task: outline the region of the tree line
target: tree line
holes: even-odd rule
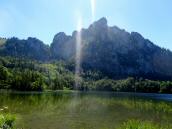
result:
[[[23,91],[32,91],[55,90],[65,90],[63,89],[76,90],[88,91],[90,90],[101,91],[105,91],[128,92],[135,92],[158,93],[172,93],[172,81],[167,81],[149,80],[144,78],[130,77],[118,80],[114,80],[113,78],[109,78],[105,76],[99,71],[84,71],[81,73],[81,77],[76,77],[74,73],[74,69],[72,68],[66,63],[62,61],[54,61],[45,63],[32,60],[20,59],[8,57],[0,57],[0,89],[9,89]],[[75,80],[77,80],[79,85],[76,88],[75,84]]]

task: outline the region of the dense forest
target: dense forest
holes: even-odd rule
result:
[[[130,77],[117,80],[108,77],[99,71],[82,71],[81,75],[77,77],[75,75],[75,64],[67,63],[63,61],[57,61],[47,62],[47,63],[39,61],[8,57],[0,57],[0,89],[10,89],[24,91],[32,91],[55,90],[76,90],[87,91],[91,90],[102,91],[107,91],[130,92],[135,92],[158,93],[172,93],[172,81],[164,81],[150,80],[138,77]],[[75,81],[76,77],[79,84],[77,88],[75,85]]]

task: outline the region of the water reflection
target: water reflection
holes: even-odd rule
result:
[[[48,93],[0,93],[0,107],[7,106],[10,113],[15,113],[18,117],[17,122],[17,126],[29,129],[32,128],[41,129],[45,129],[49,128],[54,129],[60,128],[61,129],[73,129],[77,128],[92,129],[101,129],[105,128],[112,129],[116,128],[124,121],[135,118],[143,120],[149,120],[157,123],[166,124],[172,122],[171,114],[172,116],[172,103],[160,100],[147,97],[143,97],[143,95],[139,95],[116,93],[107,93],[97,92],[99,93],[92,92],[88,92],[77,93],[77,97],[75,97],[76,92],[57,92],[51,93],[47,92]]]

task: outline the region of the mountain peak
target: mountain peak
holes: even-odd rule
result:
[[[56,38],[65,37],[66,35],[64,32],[60,32],[55,35]]]
[[[102,17],[102,18],[95,22],[96,23],[103,25],[107,25],[107,19],[104,17]]]
[[[92,24],[91,23],[90,27],[94,26],[92,27],[105,27],[106,26],[107,28],[107,19],[104,17],[96,21]]]
[[[67,38],[68,40],[70,36],[67,36],[64,32],[61,32],[57,33],[54,37],[53,42],[63,42],[67,40]]]

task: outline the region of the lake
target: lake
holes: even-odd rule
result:
[[[167,124],[172,123],[172,95],[154,94],[128,93],[99,92],[85,92],[63,91],[56,92],[42,92],[44,93],[34,92],[29,93],[27,92],[0,92],[0,109],[4,106],[8,106],[7,111],[0,111],[3,112],[9,112],[17,115],[16,126],[25,129],[116,129],[125,121],[129,119],[135,119],[151,121],[163,125]]]

